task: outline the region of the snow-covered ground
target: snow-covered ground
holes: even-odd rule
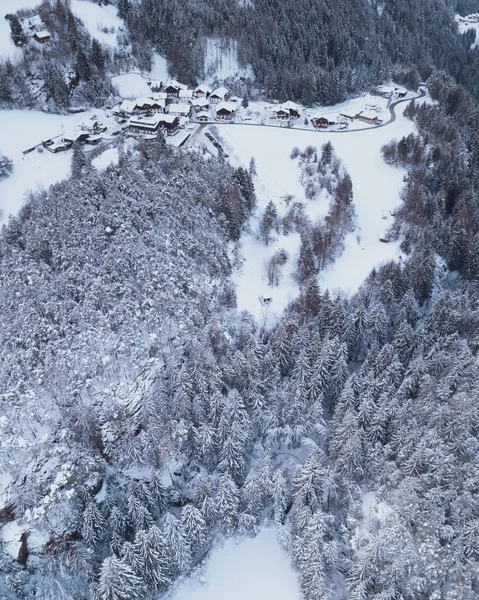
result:
[[[165,82],[169,79],[168,68],[168,62],[165,58],[158,54],[154,54],[153,59],[153,65],[149,75],[152,80],[156,81]]]
[[[132,99],[144,96],[148,97],[151,93],[150,87],[148,86],[145,78],[140,73],[131,73],[111,77],[112,84],[117,87],[119,95],[123,98],[128,99]]]
[[[207,37],[206,51],[204,63],[205,67],[205,81],[212,82],[215,78],[221,80],[240,74],[245,75],[252,75],[249,69],[241,67],[238,60],[238,53],[237,42],[231,39],[216,37]]]
[[[87,0],[71,0],[71,11],[81,19],[90,35],[101,43],[108,46],[113,47],[117,47],[117,30],[123,28],[124,24],[123,20],[119,18],[116,7],[112,5],[99,5]]]
[[[263,600],[267,599],[282,600],[300,600],[301,594],[297,578],[291,566],[289,557],[277,542],[274,529],[268,528],[262,530],[256,537],[238,542],[234,539],[230,539],[221,547],[217,547],[211,554],[204,574],[200,580],[192,578],[183,583],[172,596],[172,600]]]
[[[21,50],[15,46],[11,38],[9,22],[4,18],[6,14],[14,13],[21,9],[28,8],[33,8],[37,6],[41,3],[41,0],[0,0],[0,58],[8,58],[13,59],[20,58],[22,54]]]
[[[271,199],[275,203],[280,216],[285,214],[287,207],[285,198],[290,194],[305,205],[311,219],[325,214],[325,205],[321,200],[307,201],[299,179],[300,171],[297,162],[290,159],[292,147],[298,146],[301,150],[310,144],[318,149],[330,139],[337,155],[352,178],[355,208],[357,216],[357,230],[346,237],[344,253],[330,268],[320,274],[319,283],[322,288],[339,289],[349,293],[355,293],[374,267],[389,260],[401,258],[398,245],[380,243],[392,223],[391,211],[399,204],[405,170],[389,166],[381,159],[380,148],[392,139],[398,139],[414,130],[413,124],[403,116],[407,102],[396,107],[397,120],[387,127],[370,129],[366,131],[341,133],[304,131],[247,125],[217,126],[216,130],[225,143],[225,150],[229,153],[232,164],[248,166],[251,158],[255,158],[258,175],[255,182],[258,196],[258,211],[251,221],[252,234],[245,234],[241,240],[244,261],[242,269],[234,277],[237,287],[238,309],[250,311],[261,323],[266,317],[271,323],[280,315],[290,300],[298,294],[298,287],[292,277],[299,249],[299,236],[288,239],[281,235],[273,244],[266,246],[256,240],[254,235],[258,228],[258,217]],[[283,271],[283,278],[278,287],[268,288],[264,265],[279,248],[286,248],[290,259]],[[268,307],[262,306],[260,296],[272,297],[273,301]]]
[[[458,24],[459,33],[463,33],[470,29],[474,29],[476,33],[476,38],[475,42],[471,46],[471,50],[479,45],[479,14],[471,14],[463,17],[456,13],[455,18]]]
[[[105,150],[102,154],[92,160],[92,164],[96,169],[100,171],[105,170],[108,166],[113,165],[117,165],[119,160],[119,153],[117,147]]]
[[[40,153],[35,150],[25,155],[23,151],[36,145],[43,141],[75,129],[79,121],[86,119],[93,114],[97,114],[101,121],[107,124],[115,122],[108,119],[103,112],[98,110],[72,115],[57,115],[27,110],[0,110],[0,153],[13,160],[14,170],[8,178],[0,180],[0,222],[7,222],[9,214],[16,214],[23,204],[26,192],[40,188],[47,188],[52,184],[62,180],[70,174],[72,151],[53,154],[45,149]]]

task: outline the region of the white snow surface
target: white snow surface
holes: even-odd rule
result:
[[[10,176],[0,181],[0,223],[7,222],[9,214],[16,214],[24,203],[25,193],[31,190],[42,188],[46,189],[51,185],[69,176],[71,163],[72,151],[53,154],[45,149],[42,153],[35,151],[23,156],[23,151],[63,133],[76,130],[78,122],[89,118],[96,114],[101,121],[115,125],[114,121],[106,117],[104,112],[100,110],[89,111],[81,114],[63,115],[50,114],[31,110],[0,110],[0,153],[13,160],[14,169]]]
[[[98,41],[106,46],[113,47],[117,47],[117,29],[124,27],[124,21],[118,17],[116,6],[110,5],[98,5],[86,0],[71,0],[71,11],[81,19],[90,35]]]
[[[0,0],[0,58],[4,58],[17,59],[21,57],[22,53],[21,49],[17,48],[13,42],[10,35],[10,27],[9,22],[3,17],[7,14],[16,12],[21,9],[30,8],[34,8],[40,4],[42,0]]]
[[[393,259],[400,259],[400,251],[396,243],[381,243],[393,221],[391,213],[400,203],[400,192],[404,184],[405,170],[387,165],[381,158],[380,148],[392,139],[399,139],[415,130],[412,122],[402,116],[407,102],[396,107],[397,121],[385,127],[346,133],[303,131],[292,128],[266,127],[247,125],[219,125],[212,128],[213,135],[224,140],[225,150],[229,153],[232,164],[248,166],[250,159],[255,158],[258,175],[255,181],[258,198],[258,209],[250,224],[252,233],[243,235],[241,241],[241,252],[244,258],[243,267],[234,277],[237,288],[238,309],[250,311],[260,322],[267,320],[271,325],[298,293],[298,286],[292,277],[299,250],[299,235],[289,239],[282,236],[272,244],[265,246],[254,238],[258,228],[258,218],[270,200],[274,202],[281,217],[288,210],[284,198],[290,194],[305,205],[307,213],[313,221],[327,211],[322,198],[310,202],[306,199],[299,179],[300,171],[297,161],[289,158],[294,145],[302,150],[309,145],[319,148],[330,139],[337,155],[352,178],[355,209],[357,216],[357,229],[346,237],[344,253],[319,278],[319,284],[322,289],[355,293],[374,267]],[[280,248],[285,248],[290,255],[278,287],[268,287],[264,269],[265,262]],[[263,295],[274,299],[267,308],[258,299]]]
[[[226,38],[214,37],[209,37],[207,40],[204,64],[206,82],[211,82],[216,79],[222,80],[240,74],[250,75],[250,69],[246,69],[240,66],[238,59],[238,50],[236,40]]]
[[[115,147],[106,150],[97,157],[92,160],[92,164],[96,169],[100,171],[105,170],[108,166],[113,165],[117,165],[119,160],[119,154],[118,149]]]
[[[456,13],[455,18],[458,24],[459,33],[464,33],[470,29],[474,29],[476,32],[476,39],[471,46],[471,50],[479,45],[479,14],[473,14],[463,17]]]
[[[168,64],[167,59],[158,54],[154,54],[153,59],[153,65],[149,75],[151,80],[165,82],[169,79],[168,68]]]
[[[238,541],[230,538],[222,547],[217,547],[210,556],[204,576],[200,580],[188,579],[173,594],[172,600],[263,600],[267,599],[282,600],[300,600],[301,596],[298,579],[291,566],[289,557],[277,542],[274,529],[267,528],[260,531],[256,537]]]
[[[137,98],[143,96],[151,96],[151,91],[146,81],[140,73],[131,73],[111,77],[111,80],[114,86],[116,86],[119,94],[122,98],[129,99]]]

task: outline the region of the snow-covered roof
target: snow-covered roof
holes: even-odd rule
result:
[[[124,100],[120,105],[120,110],[127,113],[133,113],[136,107],[136,101],[132,100]]]
[[[360,112],[359,115],[360,118],[364,118],[370,120],[376,120],[378,117],[377,113],[374,111],[366,110]]]
[[[181,114],[189,114],[189,113],[191,109],[190,105],[177,103],[178,104],[171,104],[169,107],[169,113],[174,114],[172,113]]]
[[[34,35],[40,38],[43,38],[50,37],[50,33],[46,30],[39,30],[41,31],[37,31]]]
[[[211,89],[208,85],[204,84],[201,84],[197,86],[195,90],[196,93],[202,93],[207,94],[211,93],[212,90]]]
[[[169,114],[163,114],[159,116],[160,123],[161,122],[163,122],[171,124],[174,123],[175,119],[177,119],[177,116]]]
[[[325,115],[319,114],[314,114],[316,115],[311,115],[311,119],[313,120],[326,119],[328,121],[329,121],[327,117]]]
[[[166,100],[167,98],[167,93],[165,92],[153,92],[151,96],[154,100]]]
[[[288,110],[294,110],[298,111],[300,109],[299,105],[291,101],[287,101],[281,105],[280,106]]]
[[[226,110],[230,112],[234,112],[237,110],[237,106],[233,103],[229,102],[222,102],[216,106],[216,112],[220,111],[221,109]]]
[[[179,83],[177,80],[172,79],[172,80],[167,81],[165,84],[165,88],[170,86],[175,88],[179,90],[182,90],[187,89],[187,85]]]
[[[198,99],[193,99],[191,102],[192,105],[199,108],[204,107],[209,105],[209,100],[206,98],[196,98]]]
[[[205,111],[202,111],[197,114],[197,118],[201,118],[199,117],[210,119],[210,115],[209,113]]]
[[[98,125],[98,121],[92,117],[90,117],[90,118],[79,121],[78,126],[81,129],[91,129]]]
[[[179,98],[187,99],[191,99],[193,96],[193,90],[185,89],[180,89],[179,94]]]
[[[162,121],[161,117],[145,117],[139,116],[137,117],[131,117],[129,121],[129,125],[138,126],[143,126],[149,128],[157,128]]]
[[[222,99],[228,94],[228,90],[224,87],[219,87],[213,91],[211,95]]]

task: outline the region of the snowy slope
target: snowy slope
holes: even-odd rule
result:
[[[26,110],[2,110],[0,114],[0,153],[4,154],[14,161],[14,169],[12,175],[0,181],[0,222],[7,222],[9,214],[16,214],[24,202],[24,195],[27,191],[42,187],[47,188],[52,184],[61,180],[69,175],[71,162],[71,152],[65,152],[54,154],[47,151],[40,153],[35,151],[23,156],[23,151],[45,140],[58,135],[65,131],[73,130],[80,119],[79,115],[56,115]],[[87,118],[91,113],[83,113],[82,117]]]
[[[122,98],[129,99],[137,98],[143,96],[149,96],[151,92],[150,88],[143,76],[137,73],[131,73],[111,77],[112,84],[118,89],[119,94]]]
[[[224,139],[233,163],[248,166],[251,156],[255,158],[258,174],[256,182],[260,214],[270,200],[274,201],[281,216],[286,211],[285,196],[292,193],[299,201],[306,202],[299,178],[300,172],[296,162],[289,158],[294,145],[302,149],[309,145],[319,148],[330,139],[337,154],[352,178],[355,205],[358,222],[357,230],[346,238],[346,250],[334,265],[321,275],[319,281],[321,287],[354,293],[376,265],[399,257],[398,245],[380,243],[392,223],[391,211],[399,204],[405,171],[388,165],[381,159],[380,148],[393,138],[399,138],[413,131],[413,124],[402,116],[406,103],[396,107],[397,120],[389,126],[358,132],[337,133],[331,132],[295,131],[287,128],[274,128],[246,125],[226,125],[217,127],[220,136]],[[298,291],[295,283],[286,273],[279,288],[267,288],[263,265],[278,248],[286,246],[286,240],[280,239],[272,247],[259,244],[252,235],[246,235],[241,239],[245,260],[241,272],[236,275],[238,307],[253,313],[260,320],[264,319],[265,311],[279,315]],[[287,241],[290,260],[295,263],[299,245],[299,239]],[[312,219],[316,210],[318,216],[325,213],[320,200],[308,204],[308,213]],[[273,302],[266,310],[257,299],[263,294],[273,297]],[[254,217],[251,226],[253,232],[257,230],[257,222]]]
[[[37,6],[41,3],[41,0],[0,0],[0,58],[21,58],[21,51],[14,44],[10,36],[10,29],[9,22],[3,17],[7,14],[16,12],[21,9],[26,8],[33,8]]]
[[[71,6],[72,12],[78,16],[83,22],[90,35],[101,43],[108,46],[113,47],[117,47],[117,38],[116,33],[117,29],[124,27],[124,21],[118,17],[116,6],[110,5],[98,5],[86,0],[71,0]]]
[[[228,540],[223,547],[217,547],[209,559],[203,581],[191,579],[182,584],[172,596],[172,600],[263,600],[267,599],[282,600],[300,600],[301,595],[297,578],[291,567],[289,558],[285,551],[281,549],[276,539],[274,529],[263,529],[255,538],[237,542],[233,539]]]
[[[233,77],[238,74],[249,75],[249,70],[242,68],[239,64],[237,42],[232,39],[216,37],[207,37],[206,51],[204,63],[205,67],[205,78],[207,82],[211,82],[215,79],[223,80],[229,77]]]
[[[456,13],[455,18],[458,24],[459,33],[464,33],[470,29],[475,30],[476,34],[476,38],[475,42],[471,46],[471,50],[479,45],[479,14],[473,14],[463,17]]]

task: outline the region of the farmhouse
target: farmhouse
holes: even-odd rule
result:
[[[296,104],[294,102],[288,101],[284,103],[279,107],[288,110],[289,112],[290,118],[299,118],[300,114],[299,111],[300,107]]]
[[[272,117],[276,119],[283,120],[289,119],[290,117],[290,113],[288,109],[281,107],[279,107],[272,110]]]
[[[131,117],[128,124],[130,132],[134,133],[147,134],[156,134],[160,131],[162,127],[162,123],[163,115],[159,116],[151,116],[153,117],[137,116]]]
[[[77,131],[72,132],[63,134],[62,139],[63,142],[67,142],[71,144],[75,144],[80,145],[84,143],[89,136],[89,133],[85,131]]]
[[[327,118],[323,116],[316,116],[318,117],[313,117],[311,120],[312,125],[317,129],[324,129],[328,127],[329,126],[329,122]]]
[[[217,106],[216,111],[216,118],[219,120],[231,120],[236,110],[236,106],[234,104],[226,102],[222,102]]]
[[[68,141],[57,141],[49,140],[42,143],[43,147],[52,153],[56,153],[66,151],[72,147],[72,143]]]
[[[205,84],[201,84],[195,89],[193,94],[195,98],[207,98],[211,93],[211,88]]]
[[[189,116],[191,111],[191,106],[188,104],[181,104],[177,103],[179,104],[171,104],[169,107],[169,115],[184,116]]]
[[[120,116],[123,115],[131,115],[134,113],[136,106],[136,102],[132,100],[123,100],[123,102],[119,105],[118,109],[113,113]]]
[[[355,112],[351,110],[345,110],[345,111],[340,113],[340,116],[351,121],[356,120],[354,119],[358,118],[358,114]]]
[[[378,116],[376,112],[372,111],[361,111],[357,116],[358,119],[365,123],[369,124],[373,124],[377,122],[378,120]]]
[[[50,33],[46,30],[40,30],[42,31],[35,32],[33,36],[34,39],[38,42],[43,44],[44,43],[48,42],[51,38]]]
[[[202,111],[197,114],[197,120],[201,122],[207,122],[210,120],[210,116],[208,112]]]
[[[227,100],[229,95],[228,90],[224,87],[219,87],[210,94],[209,99],[211,103],[216,104]]]

